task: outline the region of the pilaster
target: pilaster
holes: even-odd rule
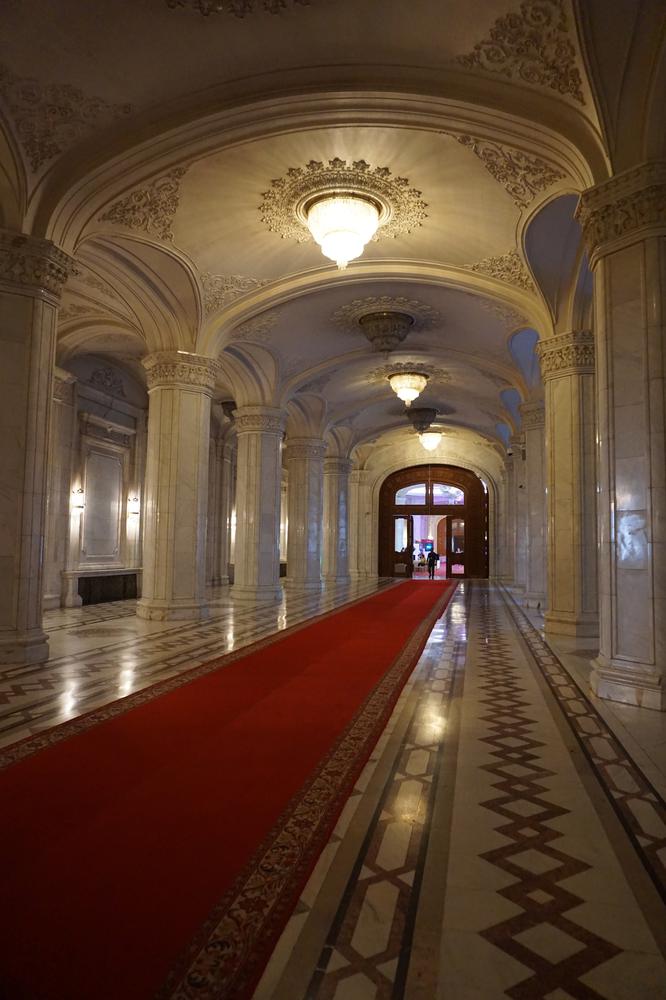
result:
[[[321,440],[314,438],[290,438],[286,444],[286,460],[288,475],[288,512],[287,567],[287,587],[308,591],[321,589],[321,557],[323,486],[323,462],[327,444]]]
[[[524,403],[520,408],[525,444],[525,466],[524,470],[527,536],[525,606],[546,608],[546,516],[545,469],[545,411],[543,403],[539,402]]]
[[[513,585],[514,589],[525,591],[527,576],[528,537],[526,492],[525,447],[523,434],[516,434],[511,437],[510,442],[513,454],[512,459],[513,474],[512,479],[513,495],[512,499],[514,515],[514,572]]]

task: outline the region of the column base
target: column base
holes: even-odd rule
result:
[[[663,675],[656,672],[653,666],[639,663],[630,663],[626,661],[609,662],[599,656],[593,663],[590,679],[590,685],[594,693],[600,698],[659,711],[666,711],[666,692]]]
[[[566,612],[548,611],[544,615],[546,635],[564,635],[580,637],[597,637],[599,633],[599,623],[597,615],[585,615],[577,617]]]
[[[197,620],[208,618],[210,614],[208,606],[203,602],[184,602],[156,600],[142,598],[137,602],[136,613],[139,618],[156,621]]]
[[[233,599],[238,602],[249,603],[275,603],[281,601],[283,597],[283,589],[281,585],[252,587],[246,586],[234,585],[230,589],[230,594]]]
[[[61,607],[61,597],[58,593],[54,595],[44,595],[42,602],[42,611],[58,609]]]
[[[331,584],[346,585],[350,584],[351,580],[351,576],[348,574],[341,575],[323,575],[323,582],[326,584]]]
[[[61,572],[61,606],[69,608],[82,606],[82,599],[78,592],[78,574],[66,571]]]
[[[13,630],[5,633],[0,633],[0,664],[7,665],[29,665],[41,663],[47,661],[49,657],[48,637],[42,629],[36,629],[28,632],[21,632]]]

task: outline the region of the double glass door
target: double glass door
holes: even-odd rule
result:
[[[465,576],[465,520],[462,516],[444,515],[436,520],[432,517],[402,513],[394,516],[394,564],[393,569],[394,575],[407,577],[427,575],[427,556],[429,551],[434,550],[440,555],[437,575],[449,577]]]

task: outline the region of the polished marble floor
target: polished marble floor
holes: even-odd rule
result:
[[[538,614],[523,611],[510,592],[481,581],[462,583],[431,637],[307,884],[256,991],[254,1000],[382,1000],[492,1000],[496,998],[666,998],[666,715],[597,701],[587,688],[591,642],[545,644]],[[279,606],[235,606],[225,590],[211,592],[211,618],[197,623],[154,623],[136,619],[132,601],[46,614],[52,658],[45,666],[0,673],[0,745],[6,745],[279,630],[373,592],[380,584],[359,586],[330,588],[315,596],[287,595]]]

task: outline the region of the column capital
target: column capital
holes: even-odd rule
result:
[[[545,407],[543,402],[539,401],[537,402],[529,402],[521,404],[519,408],[522,420],[522,426],[524,431],[539,429],[545,426]]]
[[[327,448],[327,444],[320,438],[298,437],[296,438],[287,438],[286,443],[286,455],[287,461],[294,459],[301,459],[320,460],[324,458]]]
[[[142,364],[146,370],[148,390],[169,387],[198,388],[211,396],[219,373],[219,365],[214,359],[180,351],[161,351],[149,355],[142,359]]]
[[[594,373],[595,365],[595,354],[594,337],[591,331],[573,331],[537,342],[536,349],[540,362],[543,381],[572,374]]]
[[[249,405],[237,408],[234,412],[234,425],[237,435],[248,433],[263,433],[283,436],[286,419],[286,414],[279,408],[261,405]]]
[[[324,475],[349,475],[353,467],[353,463],[351,459],[332,456],[325,459],[324,464]]]
[[[73,259],[49,240],[0,229],[0,285],[49,297],[57,303],[67,280],[76,268]]]
[[[658,161],[642,164],[621,173],[598,185],[583,192],[575,214],[583,230],[584,239],[590,258],[591,268],[602,257],[650,235],[666,235],[666,162]]]

